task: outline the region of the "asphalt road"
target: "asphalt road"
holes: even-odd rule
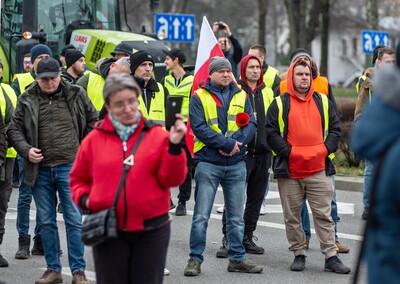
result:
[[[289,267],[295,256],[288,250],[289,246],[285,234],[282,211],[276,185],[272,182],[268,201],[267,214],[260,217],[257,229],[255,234],[258,238],[257,244],[264,247],[266,251],[264,255],[247,255],[248,259],[264,267],[264,273],[256,275],[252,274],[231,273],[226,270],[228,262],[226,259],[216,259],[215,254],[220,245],[222,236],[221,229],[221,214],[217,213],[216,209],[223,204],[222,192],[218,191],[215,201],[213,213],[209,222],[207,237],[207,245],[204,255],[205,260],[202,265],[202,273],[197,277],[184,277],[183,272],[189,257],[189,235],[194,203],[193,198],[187,203],[188,215],[181,217],[174,216],[172,224],[172,233],[166,266],[171,273],[163,279],[165,284],[188,283],[228,283],[232,284],[259,283],[351,283],[353,274],[341,275],[329,272],[324,272],[324,257],[320,251],[318,241],[314,231],[307,254],[306,265],[306,270],[302,272],[291,272]],[[10,264],[8,268],[0,268],[0,279],[6,280],[8,284],[20,284],[33,283],[42,275],[46,268],[45,259],[40,256],[32,256],[26,260],[18,260],[14,258],[17,247],[18,234],[15,228],[16,210],[16,200],[18,193],[18,189],[14,189],[9,205],[9,209],[6,219],[6,233],[0,251]],[[339,255],[340,259],[347,265],[354,268],[358,254],[364,223],[361,219],[362,207],[362,193],[338,190],[337,197],[340,217],[339,228],[339,241],[351,249],[350,253]],[[62,249],[65,253],[62,257],[64,283],[70,283],[72,279],[68,265],[68,262],[64,222],[60,213],[58,219]],[[87,247],[85,253],[87,264],[86,275],[95,284],[94,264],[90,247]],[[362,269],[359,283],[366,283],[366,276],[365,269]],[[33,231],[34,206],[31,212],[31,231]],[[176,197],[178,191],[175,187],[173,190],[174,202],[178,203]]]

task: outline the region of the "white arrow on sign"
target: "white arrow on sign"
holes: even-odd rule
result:
[[[388,46],[389,46],[389,41],[388,36],[385,35],[383,38],[383,45]]]
[[[174,32],[174,38],[177,39],[179,38],[179,32],[180,20],[179,22],[178,18],[175,18],[174,22],[173,20]]]
[[[168,38],[168,21],[164,17],[160,17],[158,20],[158,21],[161,25],[158,31],[157,32],[158,37],[163,39]]]
[[[375,47],[376,46],[380,44],[380,39],[379,35],[376,34],[374,38],[375,43]]]
[[[364,44],[364,49],[370,51],[374,50],[373,49],[372,44],[372,39],[370,35],[368,34],[364,34],[364,37],[366,40]]]
[[[193,27],[193,23],[191,19],[188,19],[185,24],[187,31],[187,39],[192,39],[192,32],[191,28]]]

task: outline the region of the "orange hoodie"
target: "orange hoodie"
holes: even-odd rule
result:
[[[292,147],[289,159],[289,171],[292,178],[305,178],[325,169],[325,159],[328,153],[323,140],[322,118],[317,106],[313,98],[314,89],[313,84],[311,68],[308,66],[310,70],[310,88],[304,100],[300,98],[296,95],[293,83],[294,67],[297,61],[290,66],[288,71],[287,88],[287,92],[290,96],[290,108],[288,116],[288,130],[287,141]]]

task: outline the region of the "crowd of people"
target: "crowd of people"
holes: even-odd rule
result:
[[[126,164],[130,166],[122,185],[116,208],[118,238],[109,240],[93,247],[97,283],[162,283],[171,231],[169,211],[175,208],[175,216],[187,216],[186,203],[190,200],[194,176],[194,210],[189,239],[189,260],[183,272],[184,276],[198,276],[201,272],[208,225],[217,189],[221,184],[225,205],[218,211],[222,213],[222,244],[215,256],[228,259],[228,272],[261,273],[265,268],[246,259],[246,254],[264,254],[265,249],[255,243],[257,223],[269,190],[270,172],[276,178],[283,211],[287,239],[295,258],[288,269],[299,272],[305,269],[311,233],[307,202],[312,212],[315,229],[325,261],[324,271],[347,274],[352,270],[338,258],[338,253],[348,253],[350,249],[338,241],[338,215],[336,201],[334,155],[338,147],[341,131],[338,111],[332,89],[327,78],[320,75],[315,61],[308,50],[299,48],[291,52],[289,70],[282,75],[266,62],[267,53],[264,46],[255,43],[244,57],[241,45],[225,22],[213,22],[213,28],[224,55],[211,58],[207,77],[196,91],[192,89],[194,76],[184,68],[187,56],[180,48],[164,50],[167,75],[158,82],[153,75],[155,62],[152,54],[145,50],[133,51],[129,45],[122,43],[116,46],[110,57],[100,59],[92,71],[86,67],[84,54],[72,45],[67,45],[60,53],[61,65],[53,56],[51,49],[44,44],[36,44],[24,58],[24,73],[16,74],[11,86],[1,82],[0,109],[0,245],[3,241],[5,217],[14,182],[19,188],[16,226],[18,233],[18,248],[14,258],[26,259],[33,255],[43,255],[48,268],[35,284],[62,283],[61,247],[56,217],[57,211],[63,213],[66,230],[68,258],[74,284],[87,284],[84,245],[81,238],[83,212],[95,213],[111,207]],[[383,252],[375,259],[370,254],[379,244],[385,252],[394,249],[398,229],[384,216],[399,216],[398,207],[385,207],[385,199],[399,196],[391,185],[399,183],[394,172],[399,134],[395,128],[399,110],[398,87],[387,93],[389,78],[397,79],[399,71],[390,70],[387,66],[396,64],[396,52],[390,47],[378,46],[374,53],[373,66],[367,69],[357,85],[359,92],[355,112],[354,147],[365,160],[364,207],[362,218],[371,222],[366,235],[372,240],[367,247],[371,283],[380,279],[378,267],[390,259],[393,264],[384,268],[392,280],[400,277],[394,268],[400,260]],[[171,128],[166,130],[167,101],[173,97],[182,97],[182,105]],[[32,198],[37,206],[32,249],[29,214]],[[377,142],[369,130],[371,124],[389,138]],[[188,122],[195,138],[193,150],[185,139]],[[178,206],[173,203],[169,188],[179,186]],[[0,254],[0,267],[8,267],[8,261]],[[386,128],[380,127],[387,117],[392,117]],[[376,170],[381,174],[378,181],[372,179]],[[394,242],[381,241],[387,237]],[[372,81],[378,82],[375,89]]]

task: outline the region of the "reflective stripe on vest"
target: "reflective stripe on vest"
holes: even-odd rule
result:
[[[245,103],[247,95],[245,91],[240,91],[234,95],[230,103],[227,114],[227,130],[225,134],[226,137],[231,137],[234,133],[240,129],[236,123],[236,114],[244,112],[245,107]],[[217,133],[222,133],[218,125],[218,121],[217,108],[216,103],[209,92],[202,88],[196,91],[196,95],[197,94],[202,104],[204,111],[205,118],[208,126]],[[194,148],[194,153],[198,152],[206,145],[195,137]]]
[[[90,71],[89,75],[87,87],[87,93],[89,98],[97,111],[101,110],[104,104],[103,94],[103,90],[105,82],[104,78],[100,75]]]
[[[187,122],[189,110],[189,105],[190,93],[193,82],[193,76],[191,75],[188,76],[183,79],[177,87],[175,84],[175,78],[171,75],[169,75],[165,77],[165,86],[169,92],[170,97],[171,96],[182,96],[183,98],[181,110],[181,114],[184,118],[183,121]]]
[[[329,103],[328,99],[326,95],[321,95],[320,93],[321,100],[322,98],[323,114],[323,123],[324,121],[323,138],[325,142],[329,132]],[[281,137],[284,138],[285,122],[284,124],[283,115],[283,107],[282,98],[283,97],[279,96],[275,98],[275,99],[277,103],[278,111],[278,121],[280,133]],[[331,159],[332,159],[336,156],[332,153],[327,156]],[[273,155],[277,156],[276,155],[276,154],[273,150]]]
[[[359,89],[361,84],[360,83],[362,79],[363,83],[366,79],[367,78],[366,75],[361,75],[363,76],[360,76],[357,82],[355,87],[356,87],[357,94],[359,93]],[[369,90],[369,103],[371,104],[372,97],[372,93],[370,88]]]
[[[149,113],[147,110],[145,103],[143,99],[143,93],[139,98],[139,105],[138,107],[144,116],[144,117],[157,123],[163,125],[161,126],[165,127],[165,95],[163,86],[159,83],[157,83],[159,90],[159,92],[155,92],[155,96],[151,98]]]
[[[18,78],[18,82],[20,91],[20,95],[21,94],[26,91],[25,90],[27,86],[35,81],[35,79],[31,74],[30,72],[26,73],[23,73],[17,74],[16,73],[15,78]]]
[[[276,69],[270,66],[269,65],[266,71],[263,76],[263,80],[266,86],[272,89],[273,85],[276,75],[279,75],[279,71]]]
[[[17,103],[17,97],[14,90],[13,91],[12,87],[6,84],[1,83],[1,85],[0,92],[1,90],[0,103],[1,113],[4,121],[6,115],[7,103],[5,96],[6,95],[10,100],[15,110]],[[16,150],[12,147],[11,147],[7,149],[6,156],[8,158],[16,158],[17,154]],[[3,90],[4,90],[6,94],[4,94]]]
[[[268,109],[270,105],[274,99],[274,94],[271,88],[267,87],[264,87],[261,91],[263,99],[264,109],[265,110],[265,114],[267,114]],[[241,89],[241,85],[238,84],[238,85]],[[254,112],[254,109],[253,110]]]

